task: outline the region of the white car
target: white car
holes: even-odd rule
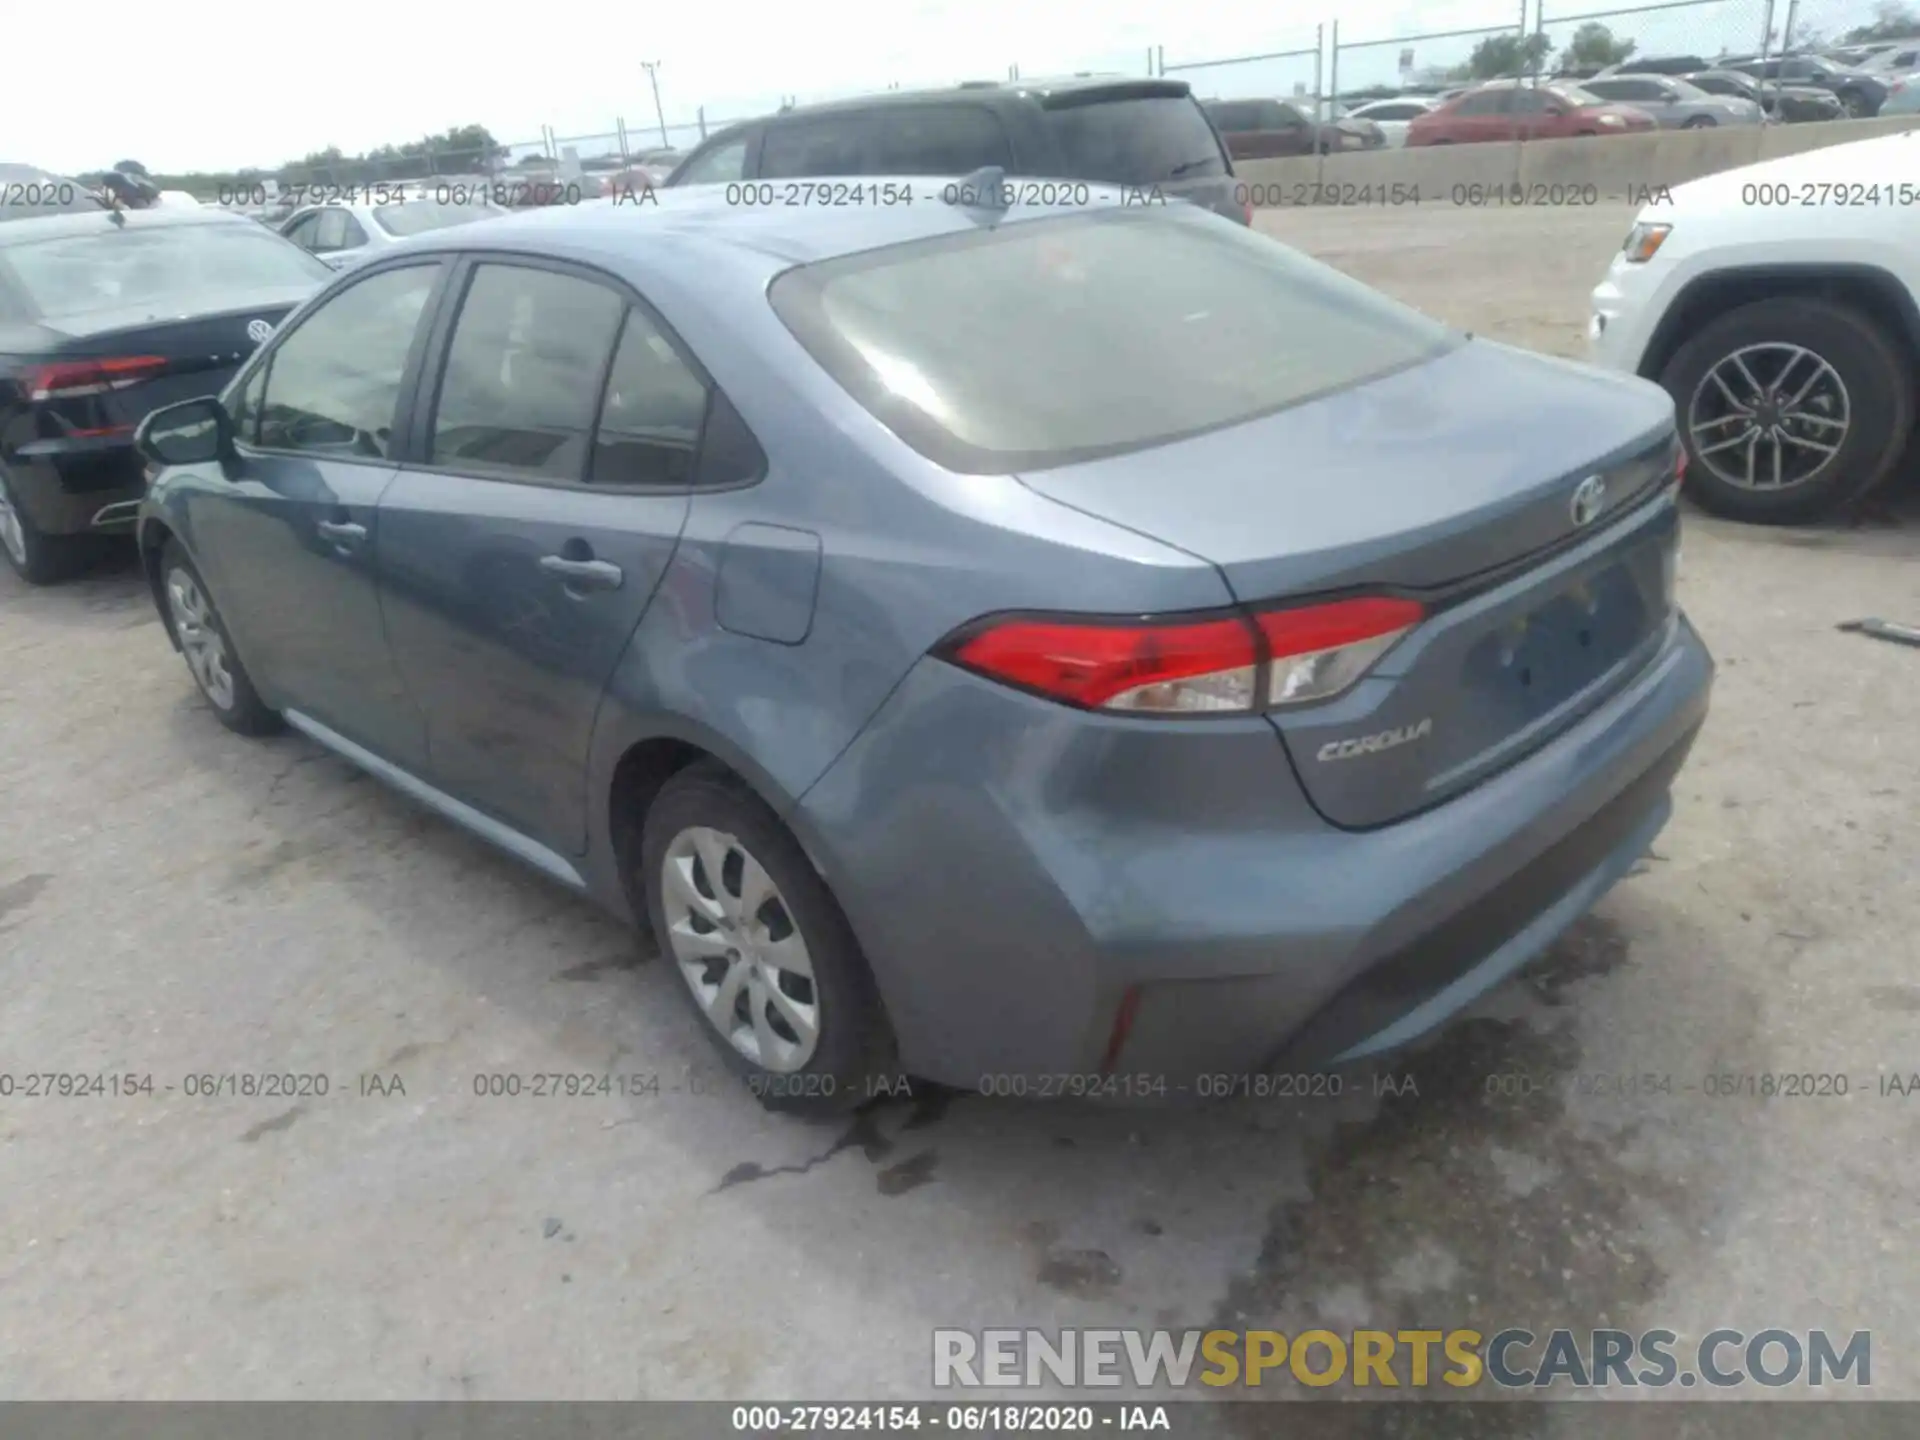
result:
[[[378,254],[412,236],[455,225],[470,223],[510,213],[485,197],[479,186],[439,185],[430,197],[403,185],[380,189],[373,200],[331,200],[298,208],[276,227],[280,233],[332,268],[341,269]]]
[[[1593,296],[1588,338],[1592,361],[1661,382],[1672,396],[1688,455],[1686,485],[1698,504],[1721,515],[1756,522],[1791,523],[1813,519],[1859,499],[1894,470],[1913,424],[1916,364],[1920,342],[1920,136],[1904,133],[1798,154],[1683,183],[1644,207]]]
[[[1346,118],[1367,120],[1373,122],[1386,138],[1388,148],[1404,148],[1409,122],[1433,109],[1439,101],[1431,98],[1402,96],[1373,101],[1346,112]]]

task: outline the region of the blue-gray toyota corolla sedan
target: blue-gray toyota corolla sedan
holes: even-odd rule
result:
[[[765,1100],[788,1108],[850,1104],[892,1073],[1012,1093],[1193,1094],[1277,1065],[1320,1066],[1384,1051],[1425,1031],[1541,950],[1630,867],[1670,814],[1669,790],[1706,713],[1713,664],[1674,600],[1679,456],[1670,401],[1656,386],[1459,334],[1243,227],[1191,207],[1109,194],[1064,206],[910,180],[850,182],[798,206],[721,187],[541,212],[427,235],[340,278],[292,314],[215,399],[150,415],[140,444],[159,471],[143,508],[141,547],[168,632],[217,717],[242,734],[289,725],[652,932],[720,1052]]]

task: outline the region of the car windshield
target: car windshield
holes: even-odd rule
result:
[[[1462,343],[1454,331],[1272,240],[1197,208],[1176,205],[1031,221],[867,252],[789,271],[770,290],[774,308],[807,349],[849,392],[906,442],[947,469],[976,474],[1038,469],[1139,449],[1249,419],[1409,366]]]
[[[0,259],[41,317],[61,318],[131,307],[160,308],[179,301],[197,301],[209,291],[240,292],[252,289],[293,288],[331,277],[332,271],[304,251],[252,222],[106,228],[83,235],[68,235],[0,248]]]
[[[1186,94],[1106,98],[1059,105],[1047,110],[1048,122],[1066,165],[1065,173],[1073,178],[1124,185],[1148,185],[1169,180],[1182,180],[1228,174],[1228,165],[1219,141],[1196,100]]]
[[[505,209],[481,198],[464,204],[423,198],[373,208],[372,215],[377,224],[390,235],[401,239],[508,213]]]

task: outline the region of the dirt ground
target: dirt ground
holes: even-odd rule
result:
[[[10,1398],[893,1398],[930,1394],[932,1329],[943,1326],[1589,1326],[1873,1330],[1875,1395],[1920,1398],[1920,1098],[1881,1094],[1881,1076],[1920,1071],[1920,897],[1914,748],[1920,653],[1834,631],[1862,614],[1920,620],[1920,514],[1907,502],[1904,525],[1773,533],[1689,520],[1681,596],[1721,664],[1712,717],[1678,786],[1678,813],[1647,861],[1538,965],[1391,1070],[1414,1076],[1418,1094],[1234,1107],[1173,1115],[963,1098],[882,1104],[849,1125],[773,1119],[719,1076],[661,966],[597,913],[297,737],[242,742],[207,715],[130,567],[43,593],[0,579],[0,1072],[150,1073],[156,1094],[0,1100],[0,1394]],[[1490,338],[1578,355],[1588,292],[1631,218],[1623,213],[1456,210],[1269,212],[1262,224],[1359,277]],[[478,1093],[502,1072],[652,1074],[655,1093],[535,1100]],[[1847,1076],[1845,1098],[1707,1097],[1703,1076],[1781,1072]],[[326,1075],[326,1096],[191,1095],[198,1078],[242,1072]],[[1580,1076],[1670,1075],[1671,1093],[1622,1097]],[[1489,1094],[1490,1075],[1543,1079],[1528,1095]]]

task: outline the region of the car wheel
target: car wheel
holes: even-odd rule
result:
[[[1873,108],[1863,93],[1856,91],[1842,92],[1839,98],[1848,118],[1866,118],[1873,113]]]
[[[1688,118],[1683,124],[1681,128],[1688,129],[1716,128],[1717,122],[1713,117],[1703,115]]]
[[[263,704],[235,650],[202,580],[175,542],[169,542],[162,555],[162,583],[168,622],[196,685],[223,725],[241,735],[256,736],[274,733],[282,727],[281,717]]]
[[[98,552],[91,536],[50,535],[39,530],[17,500],[4,471],[0,471],[0,554],[11,569],[30,585],[44,586],[69,578],[83,568]]]
[[[680,986],[727,1065],[770,1110],[830,1114],[853,1108],[870,1096],[875,1077],[892,1077],[893,1043],[876,988],[847,921],[825,883],[790,832],[764,803],[723,767],[704,762],[679,773],[662,788],[641,826],[640,859],[648,915],[663,956],[680,976]]]
[[[1862,496],[1890,472],[1913,421],[1912,380],[1905,360],[1871,321],[1849,307],[1811,298],[1787,297],[1753,303],[1722,315],[1678,349],[1661,377],[1674,403],[1688,453],[1687,489],[1702,507],[1726,517],[1757,523],[1799,523],[1818,518]]]

